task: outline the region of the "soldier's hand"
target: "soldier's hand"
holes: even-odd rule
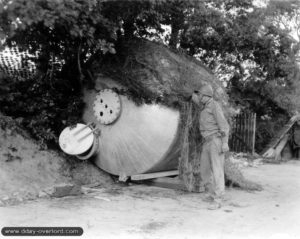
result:
[[[199,100],[198,96],[196,94],[192,94],[191,100],[195,103],[198,104],[200,103]]]
[[[222,152],[225,153],[229,151],[229,148],[228,143],[223,143],[222,146]]]

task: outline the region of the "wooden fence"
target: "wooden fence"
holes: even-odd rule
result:
[[[233,119],[233,123],[231,129],[231,135],[229,141],[229,146],[231,151],[237,152],[241,152],[254,154],[255,150],[254,151],[255,141],[256,119],[256,113],[243,113],[238,115]]]

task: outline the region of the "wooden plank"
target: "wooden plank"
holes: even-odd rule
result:
[[[160,178],[145,181],[144,183],[150,186],[154,186],[159,187],[172,189],[179,190],[187,191],[187,189],[182,181],[177,178],[179,177],[174,178],[164,177]]]
[[[234,126],[235,124],[234,128],[235,126],[234,130],[234,133],[237,134],[237,121],[238,123],[237,118],[236,116],[235,119]],[[237,152],[237,144],[238,140],[234,137],[234,151]]]
[[[234,128],[232,136],[233,135],[237,135],[238,133],[238,114],[234,119]],[[238,146],[237,148],[238,141],[236,137],[233,137],[233,151],[236,152],[238,151]]]
[[[273,148],[269,148],[263,155],[262,153],[262,157],[267,158],[274,158],[275,156],[275,149]]]
[[[247,113],[246,122],[247,127],[246,136],[247,140],[246,141],[247,145],[251,148],[252,145],[250,132],[251,128],[251,113]]]
[[[252,143],[252,153],[254,156],[255,150],[255,141],[256,127],[256,113],[254,113],[253,118],[253,128]]]
[[[248,142],[251,149],[251,152],[249,153],[253,153],[253,124],[254,120],[253,122],[254,113],[249,113],[249,118],[248,122],[249,126],[248,124],[249,130],[249,136],[248,134],[249,139],[248,139],[249,141]]]
[[[240,136],[242,140],[243,143],[244,141],[244,134],[243,129],[244,131],[243,126],[243,115],[244,114],[240,115]],[[244,148],[244,145],[240,143],[240,152],[243,152]]]
[[[239,116],[239,126],[238,133],[239,137],[242,131],[242,119],[240,114]],[[242,152],[242,145],[241,141],[238,141],[238,152]]]
[[[251,119],[252,117],[252,113],[248,113],[247,124],[247,142],[248,146],[252,149],[252,133],[251,135],[252,129]],[[251,149],[251,152],[248,153],[252,153],[252,151]]]
[[[249,141],[248,141],[250,148],[251,146],[251,152],[249,153],[253,153],[253,125],[254,119],[253,121],[254,117],[253,119],[254,115],[254,113],[250,113],[249,116],[249,127],[248,125],[249,129]]]
[[[294,123],[300,119],[300,114],[296,114],[298,115],[294,115],[283,127],[278,133],[278,134],[275,135],[267,146],[263,151],[263,153],[267,151],[267,150],[271,148],[275,148],[280,141],[291,128],[294,124]]]
[[[236,116],[235,119],[235,135],[239,134],[238,133],[238,116]],[[238,152],[238,140],[235,139],[235,152]]]
[[[235,133],[237,136],[238,132],[238,116],[236,116],[235,119]],[[235,140],[235,152],[238,152],[238,140]]]
[[[247,115],[248,114],[244,113],[243,118],[243,135],[245,136],[243,136],[245,143],[246,143],[244,147],[244,151],[242,152],[248,152],[247,148],[248,144],[247,135]]]
[[[267,149],[274,148],[277,146],[277,145],[285,135],[291,128],[295,122],[291,119],[288,123],[284,125],[282,129],[278,132],[279,133],[275,135],[267,146],[263,151],[262,153],[264,154],[264,153],[269,150]]]
[[[245,147],[245,152],[248,152],[247,148],[249,147],[248,140],[248,120],[249,116],[248,118],[248,113],[245,113],[244,116],[244,134],[245,142],[247,147]]]
[[[245,146],[244,144],[242,152],[247,152],[246,145],[247,145],[246,130],[246,115],[244,112],[242,119],[242,129],[243,141],[245,142]]]
[[[150,179],[157,178],[165,177],[170,176],[174,176],[179,175],[179,171],[177,170],[171,170],[173,171],[168,171],[152,173],[142,174],[133,175],[129,178],[134,181]]]
[[[232,132],[230,135],[230,140],[231,146],[230,150],[233,151],[235,151],[234,145],[235,147],[233,134],[235,131],[235,127],[234,129],[235,125],[235,122],[233,118],[232,126],[232,130],[231,128]]]
[[[289,139],[289,135],[287,134],[286,134],[279,143],[275,149],[275,159],[276,161],[280,161],[281,159],[281,153],[283,149],[287,143]]]

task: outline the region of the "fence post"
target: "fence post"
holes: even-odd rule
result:
[[[246,114],[246,125],[247,125],[246,129],[247,127],[246,132],[246,141],[247,145],[251,145],[249,144],[250,140],[250,128],[251,126],[250,121],[250,117],[251,115],[248,111]]]
[[[255,141],[256,127],[256,113],[254,113],[253,116],[253,128],[252,143],[252,155],[254,155],[255,151]]]
[[[242,115],[239,115],[239,134],[241,134],[242,130]],[[238,141],[239,143],[239,147],[238,151],[241,152],[242,150],[242,146],[243,146],[240,140]]]

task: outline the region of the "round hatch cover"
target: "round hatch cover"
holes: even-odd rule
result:
[[[64,129],[61,133],[59,137],[59,144],[62,150],[66,153],[72,155],[76,155],[81,154],[85,152],[92,146],[94,139],[94,135],[91,128],[84,124],[79,123],[74,127],[68,127]]]
[[[110,124],[117,120],[117,119],[120,115],[121,111],[121,103],[119,95],[117,93],[110,89],[105,89],[100,91],[98,95],[97,95],[93,106],[94,114],[97,119],[101,124],[106,124],[104,125]]]

